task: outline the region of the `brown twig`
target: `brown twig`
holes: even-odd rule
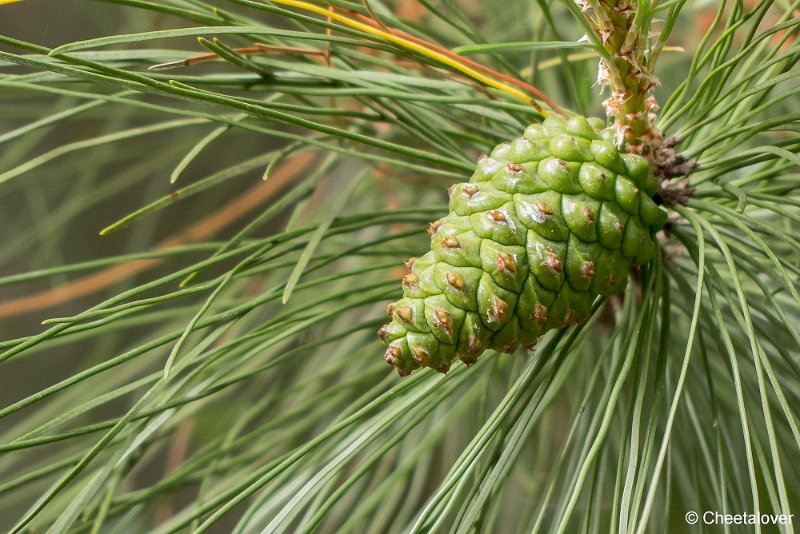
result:
[[[250,47],[242,47],[233,49],[237,54],[245,56],[271,54],[276,54],[295,53],[309,56],[320,55],[327,57],[328,51],[296,47],[270,45],[263,43],[255,43]],[[147,69],[150,71],[159,71],[191,66],[221,59],[219,55],[215,53],[209,53],[189,57],[181,60],[163,63],[151,66]]]
[[[561,115],[566,116],[565,112],[553,101],[546,96],[542,91],[518,79],[485,66],[473,60],[455,53],[444,47],[394,28],[389,28],[387,31],[402,38],[428,48],[468,66],[473,69],[516,86],[528,92],[547,104],[552,109]],[[382,29],[386,27],[377,23],[372,19],[361,14],[341,7],[340,10],[363,23],[368,24],[374,27]]]
[[[385,25],[383,23],[377,16],[368,0],[362,0],[362,2],[370,16],[374,21],[374,22],[378,24],[380,28],[387,32],[392,33],[392,30]]]

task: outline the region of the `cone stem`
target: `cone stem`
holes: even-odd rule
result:
[[[620,146],[624,145],[627,151],[647,155],[651,152],[652,139],[658,136],[654,124],[655,101],[647,95],[657,82],[648,65],[648,38],[651,22],[651,13],[642,13],[636,3],[629,0],[576,0],[589,24],[607,52],[610,59],[602,59],[599,67],[598,82],[603,86],[611,86],[611,95],[604,103],[607,115],[614,117],[618,135],[617,140]]]

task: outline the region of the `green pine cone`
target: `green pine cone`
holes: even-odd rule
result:
[[[549,330],[587,321],[596,296],[621,293],[626,285],[629,266],[650,263],[656,252],[655,234],[666,222],[666,213],[651,200],[657,184],[644,157],[622,153],[604,136],[602,120],[574,116],[568,120],[556,116],[528,127],[522,137],[496,147],[489,157],[482,157],[469,183],[458,183],[450,189],[449,215],[431,224],[432,250],[420,258],[409,260],[410,273],[403,277],[403,298],[387,307],[391,322],[379,330],[380,338],[388,347],[384,358],[403,376],[422,366],[446,373],[455,357],[472,364],[487,348],[512,354],[521,346],[531,349],[541,335]]]

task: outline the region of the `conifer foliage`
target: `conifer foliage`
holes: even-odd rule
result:
[[[683,532],[724,527],[686,523],[707,511],[758,518],[761,524],[728,525],[730,531],[795,532],[800,499],[800,101],[800,2],[792,0],[502,0],[122,0],[72,1],[0,0],[0,527],[9,532],[105,533],[252,532]],[[796,514],[793,523],[766,524],[781,514]]]

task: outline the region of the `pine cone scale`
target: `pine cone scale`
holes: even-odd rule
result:
[[[487,348],[512,354],[521,346],[531,348],[546,331],[587,321],[596,296],[620,293],[626,285],[628,267],[650,262],[656,253],[653,235],[663,224],[667,215],[650,199],[657,187],[646,160],[636,155],[621,154],[611,142],[603,138],[602,121],[575,116],[567,120],[555,117],[527,128],[522,137],[497,146],[490,154],[479,159],[470,181],[450,187],[450,214],[430,225],[431,251],[409,263],[409,273],[403,277],[403,297],[391,307],[391,322],[380,329],[379,336],[388,347],[384,358],[403,376],[422,366],[446,373],[455,357],[472,364]]]

